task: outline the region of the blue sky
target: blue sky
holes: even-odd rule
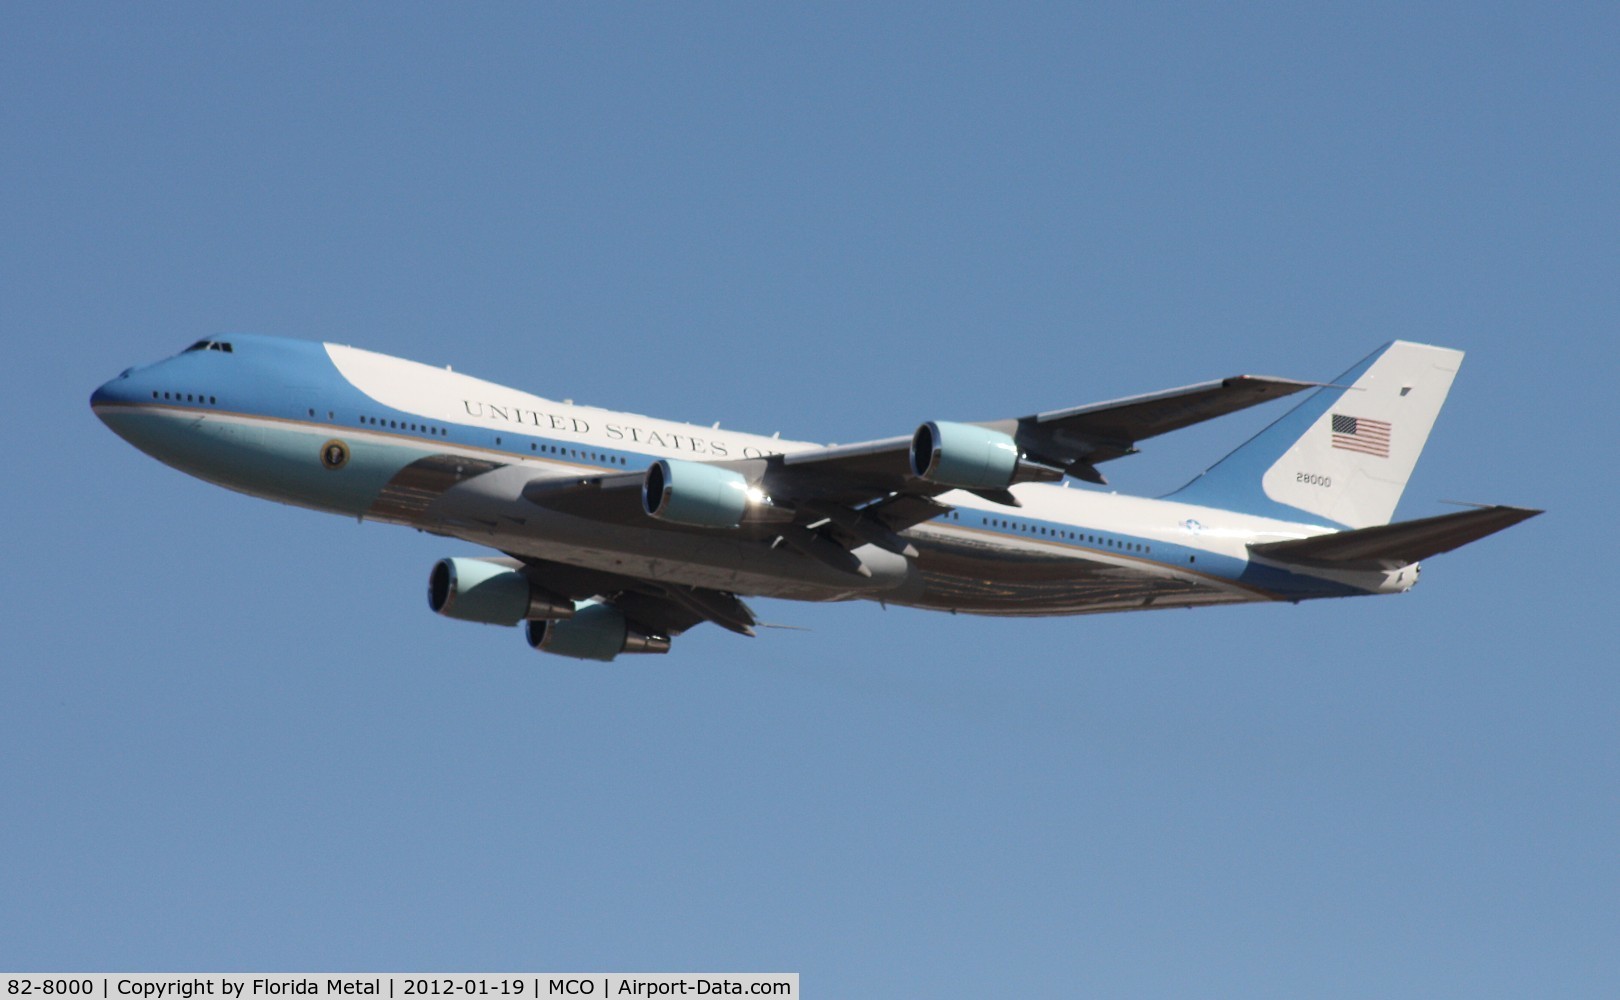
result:
[[[0,315],[8,442],[0,744],[0,968],[178,970],[797,970],[813,995],[1597,996],[1620,990],[1620,750],[1613,557],[1620,192],[1620,19],[1608,5],[562,5],[51,5],[0,9]],[[440,620],[422,600],[431,562],[470,547],[255,501],[187,478],[132,450],[93,419],[86,398],[106,378],[212,333],[241,329],[350,343],[601,406],[834,442],[903,434],[925,419],[989,419],[1247,372],[1327,379],[1394,336],[1462,347],[1470,354],[1399,513],[1422,517],[1452,498],[1544,506],[1550,514],[1427,565],[1419,588],[1400,598],[1020,622],[854,606],[758,605],[767,619],[810,628],[747,639],[699,628],[670,656],[591,666],[533,655],[515,631]],[[1179,433],[1106,470],[1123,493],[1173,490],[1276,414],[1257,411]]]

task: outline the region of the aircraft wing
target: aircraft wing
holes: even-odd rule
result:
[[[1072,471],[1073,466],[1089,466],[1135,453],[1137,442],[1321,385],[1316,383],[1261,376],[1242,375],[1128,398],[1041,413],[1013,420],[983,424],[1010,434],[1031,459],[1063,467],[1082,478],[1086,475]]]
[[[765,537],[774,536],[810,556],[841,569],[861,572],[847,557],[848,551],[868,543],[911,556],[915,552],[898,533],[953,509],[930,496],[948,490],[944,487],[912,478],[915,492],[888,492],[873,498],[875,487],[856,480],[844,486],[811,481],[803,492],[778,493],[793,500],[776,500],[781,516],[764,522],[747,524],[737,530]],[[594,476],[537,478],[522,489],[523,499],[552,510],[616,524],[658,524],[665,530],[703,533],[708,529],[651,521],[643,506],[641,491],[645,472],[628,472]],[[748,466],[757,478],[766,475],[767,460],[748,460],[744,462],[713,463],[727,467]],[[773,491],[793,484],[786,479],[767,480]]]
[[[1090,482],[1105,483],[1095,464],[1135,453],[1137,442],[1320,385],[1316,383],[1260,376],[1242,375],[1149,394],[996,421],[980,422],[976,425],[1010,435],[1029,461]],[[781,482],[789,495],[812,491],[825,498],[846,501],[855,493],[869,498],[889,491],[931,496],[946,490],[913,477],[909,459],[911,437],[897,437],[752,461],[771,464],[764,476],[773,488]]]
[[[898,493],[927,498],[952,489],[912,476],[908,462],[909,437],[896,439],[851,446],[834,446],[792,455],[703,463],[738,471],[750,482],[764,487],[778,502],[859,504]],[[523,490],[524,497],[534,503],[564,512],[618,521],[645,514],[640,505],[644,470],[580,476],[542,477],[530,481]]]
[[[537,585],[547,592],[576,601],[598,599],[619,609],[631,625],[650,635],[674,636],[706,621],[740,634],[752,636],[757,621],[751,609],[735,595],[721,591],[653,581],[528,557],[516,556]]]

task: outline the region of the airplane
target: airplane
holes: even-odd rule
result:
[[[1540,510],[1491,504],[1392,524],[1391,518],[1464,355],[1458,350],[1394,340],[1328,383],[1243,375],[1133,397],[986,422],[927,420],[908,435],[829,447],[550,400],[453,371],[348,346],[237,333],[198,341],[171,358],[125,371],[93,392],[92,410],[110,429],[146,454],[196,477],[255,497],[419,530],[497,550],[501,555],[445,557],[429,571],[428,606],[451,619],[522,627],[530,647],[565,657],[609,662],[621,654],[666,653],[677,635],[704,622],[748,636],[761,624],[743,597],[815,601],[863,600],[976,615],[1046,616],[1398,593],[1417,583],[1421,561],[1537,516]],[[1308,389],[1296,406],[1184,487],[1156,500],[1070,484],[1107,485],[1098,465],[1137,453],[1140,441]]]

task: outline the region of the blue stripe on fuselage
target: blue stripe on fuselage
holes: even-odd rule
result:
[[[1004,538],[1056,547],[1073,552],[1077,558],[1095,557],[1141,563],[1208,578],[1235,583],[1282,600],[1364,595],[1371,591],[1279,567],[1260,564],[1201,547],[1079,523],[1033,518],[1018,512],[990,513],[968,508],[958,508],[959,519],[931,522],[947,528],[958,526]]]

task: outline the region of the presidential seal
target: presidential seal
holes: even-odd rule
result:
[[[336,470],[342,468],[347,462],[349,458],[349,448],[342,440],[332,439],[323,444],[321,451],[321,460],[324,467],[330,470]]]

